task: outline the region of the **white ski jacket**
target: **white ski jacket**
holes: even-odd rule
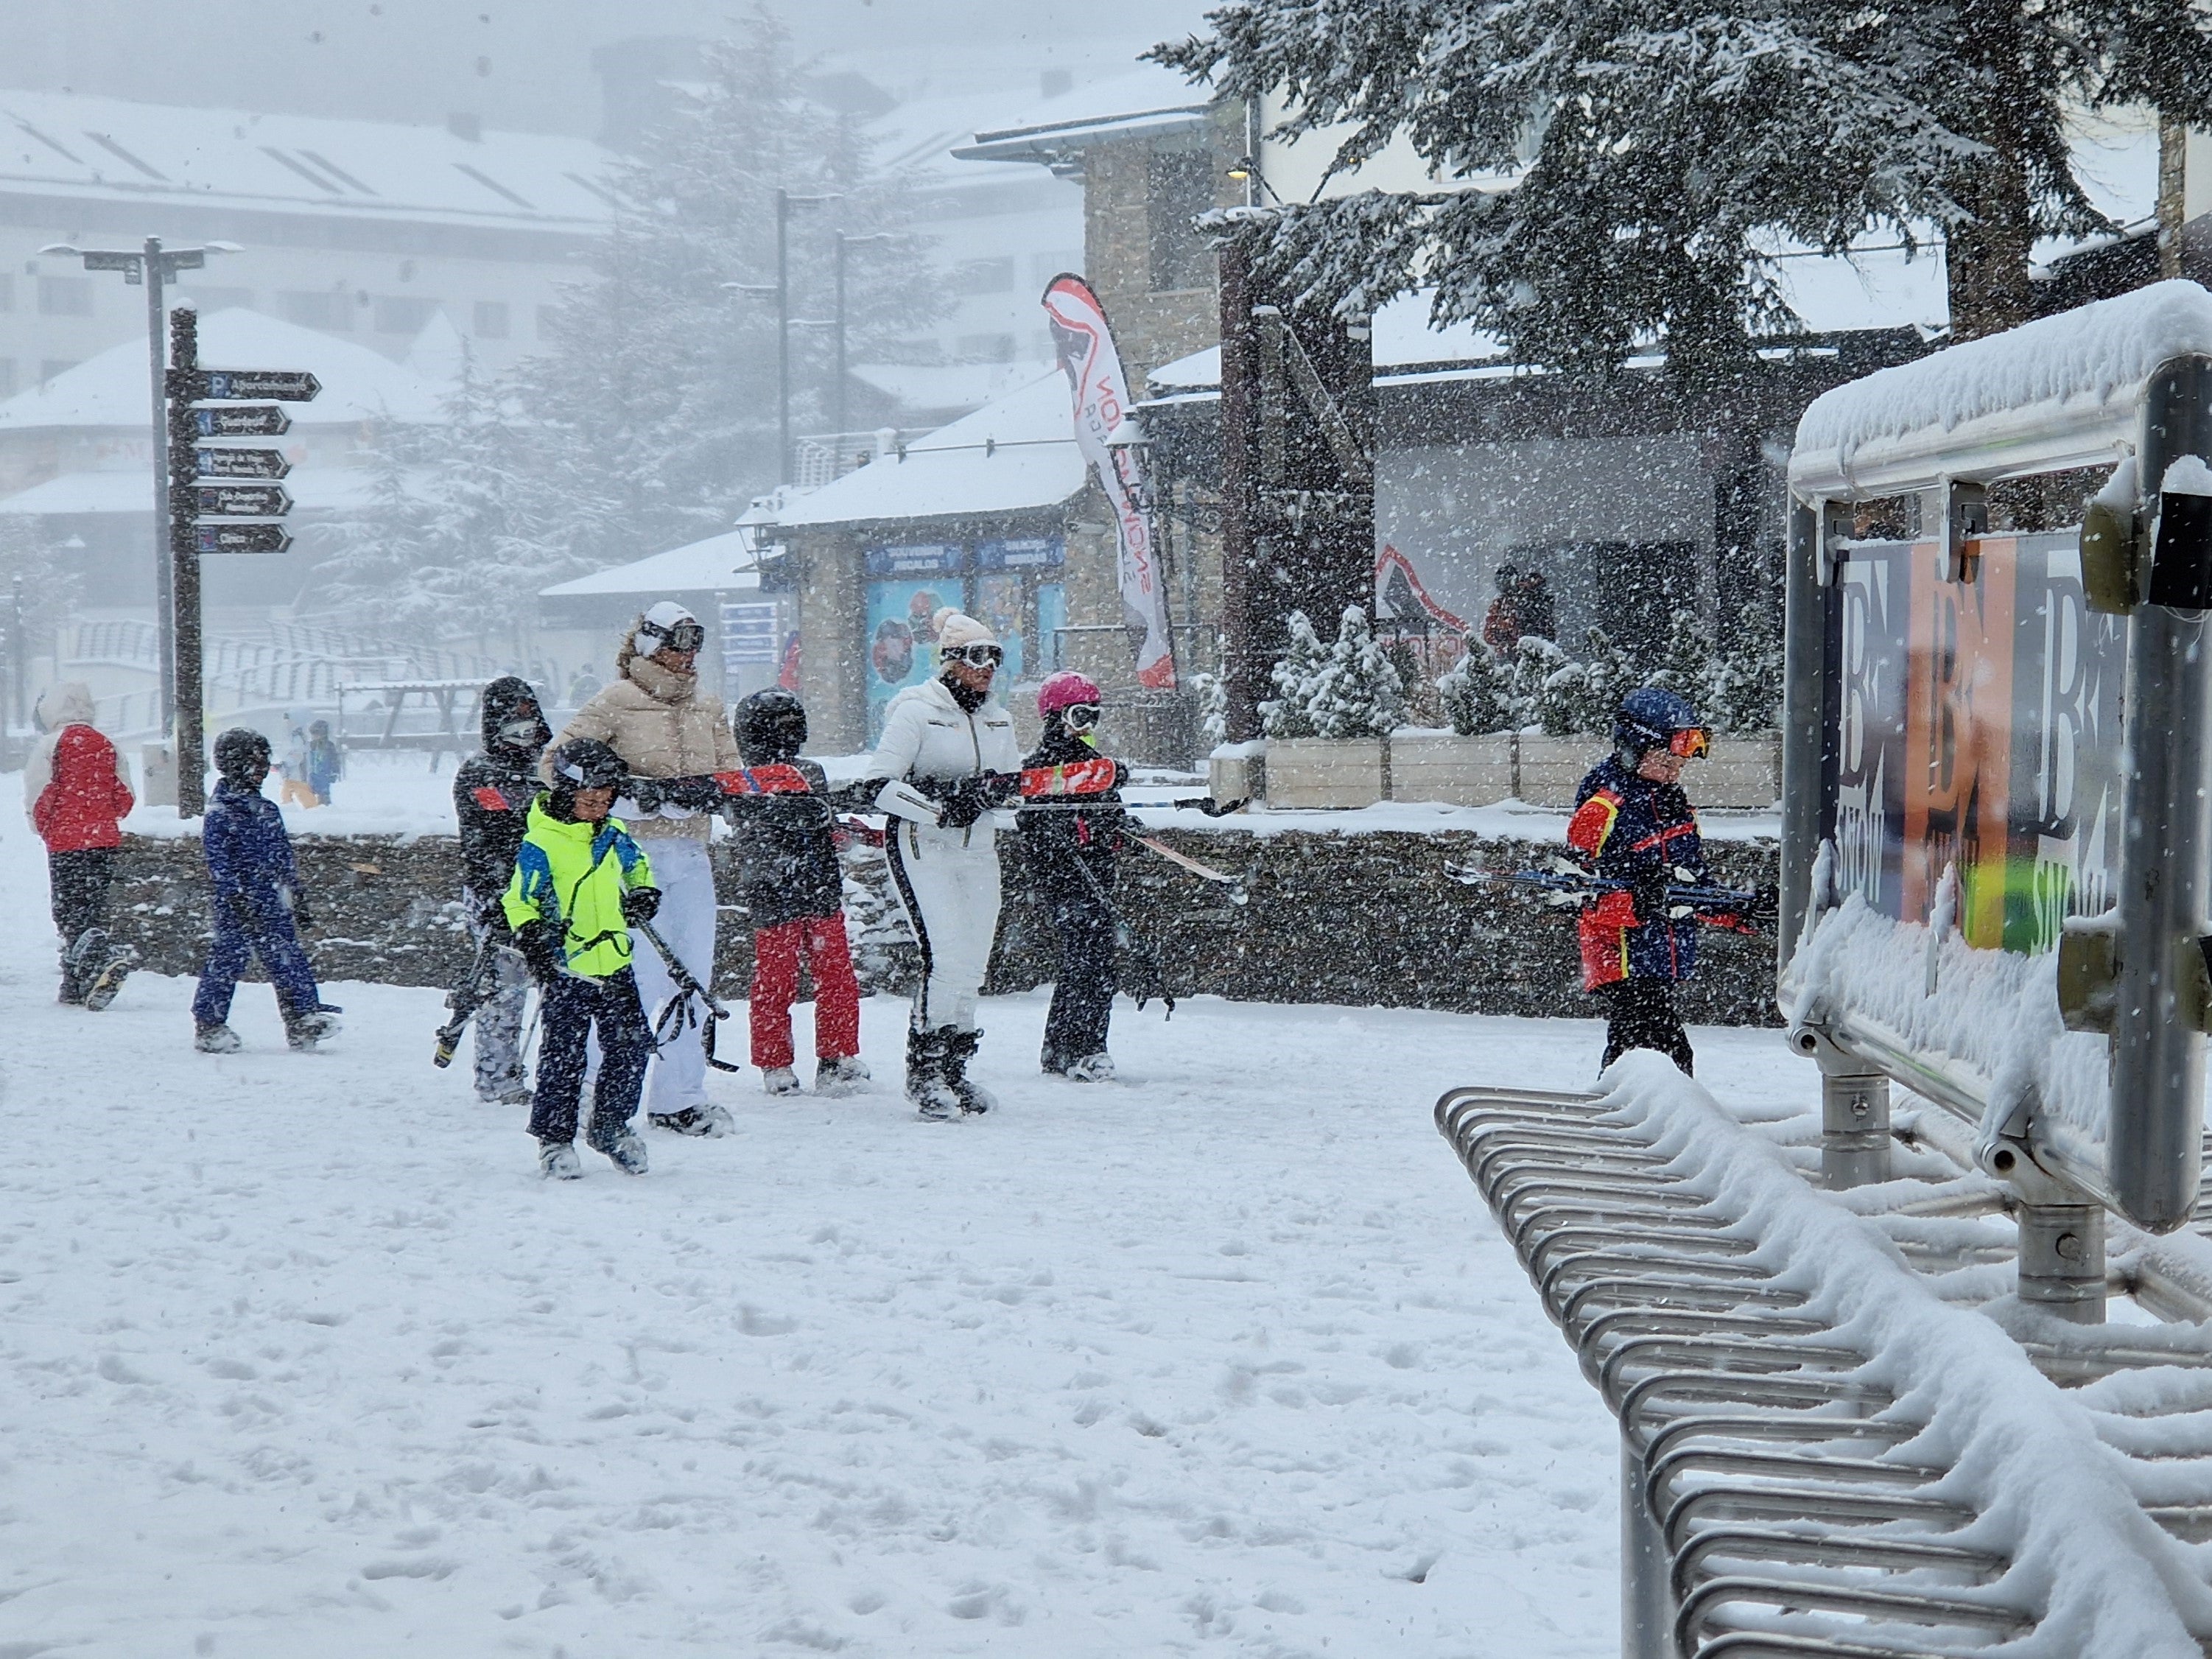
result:
[[[914,805],[896,786],[915,778],[945,782],[988,772],[1019,772],[1023,759],[1011,714],[989,698],[972,714],[963,709],[942,680],[934,678],[897,693],[887,708],[884,729],[865,775],[888,781],[877,803],[879,811],[917,822],[921,830],[965,847],[974,839],[969,830],[936,830],[933,820],[917,820]],[[994,814],[986,814],[975,828],[995,830]]]

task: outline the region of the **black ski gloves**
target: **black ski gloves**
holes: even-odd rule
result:
[[[303,893],[294,892],[290,898],[290,912],[295,929],[302,934],[311,931],[316,927],[314,918]]]
[[[659,889],[648,886],[630,889],[624,892],[622,900],[622,909],[625,921],[633,924],[650,922],[657,914],[663,896]]]
[[[1753,889],[1750,901],[1739,914],[1745,923],[1754,928],[1771,928],[1778,920],[1778,887],[1772,884],[1764,884]]]
[[[542,986],[552,984],[566,969],[559,942],[550,926],[538,919],[526,921],[514,932],[514,943],[533,978]]]
[[[952,829],[966,829],[975,823],[989,806],[985,787],[986,779],[980,775],[960,779],[942,809],[939,818],[940,827]]]
[[[1666,921],[1668,910],[1668,888],[1670,884],[1670,872],[1662,865],[1656,865],[1647,869],[1640,870],[1627,879],[1639,926]]]

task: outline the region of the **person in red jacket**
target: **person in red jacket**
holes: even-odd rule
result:
[[[119,821],[135,805],[126,763],[111,741],[94,726],[94,705],[88,686],[70,681],[52,687],[40,699],[35,714],[45,735],[28,757],[24,773],[27,816],[47,848],[52,914],[62,943],[59,1001],[99,1010],[111,1002],[136,958],[127,948],[113,945],[105,927],[115,851],[121,841]]]

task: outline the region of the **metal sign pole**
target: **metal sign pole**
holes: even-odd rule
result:
[[[170,436],[166,380],[164,289],[167,266],[159,237],[149,237],[144,240],[141,267],[147,295],[153,438],[154,526],[158,690],[162,734],[173,739],[176,732],[174,601],[171,527]]]
[[[2164,475],[2178,458],[2212,456],[2212,359],[2190,357],[2166,364],[2146,389],[2139,468],[2144,519],[2159,541],[2146,599],[2130,617],[2125,685],[2126,731],[2123,847],[2115,937],[2118,975],[2111,1079],[2108,1178],[2132,1220],[2156,1233],[2184,1224],[2197,1205],[2201,1158],[2199,1111],[2204,1084],[2203,983],[2208,718],[2203,571],[2212,553],[2192,537],[2157,535]]]
[[[194,535],[198,492],[192,483],[198,471],[194,448],[196,431],[185,382],[198,373],[197,312],[181,305],[170,314],[171,359],[179,383],[167,404],[167,435],[172,507],[167,527],[173,599],[175,757],[179,816],[187,819],[203,815],[206,807],[202,621],[200,569]]]

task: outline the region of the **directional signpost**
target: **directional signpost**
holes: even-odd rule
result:
[[[281,436],[291,425],[282,403],[311,401],[321,389],[313,374],[301,371],[204,369],[198,363],[196,310],[180,306],[170,314],[171,351],[167,379],[170,472],[170,548],[175,611],[177,745],[179,815],[189,818],[204,812],[204,696],[199,558],[210,554],[282,554],[292,543],[280,520],[291,511],[293,499],[278,482],[288,475],[291,465],[281,451],[208,443],[206,440]]]

